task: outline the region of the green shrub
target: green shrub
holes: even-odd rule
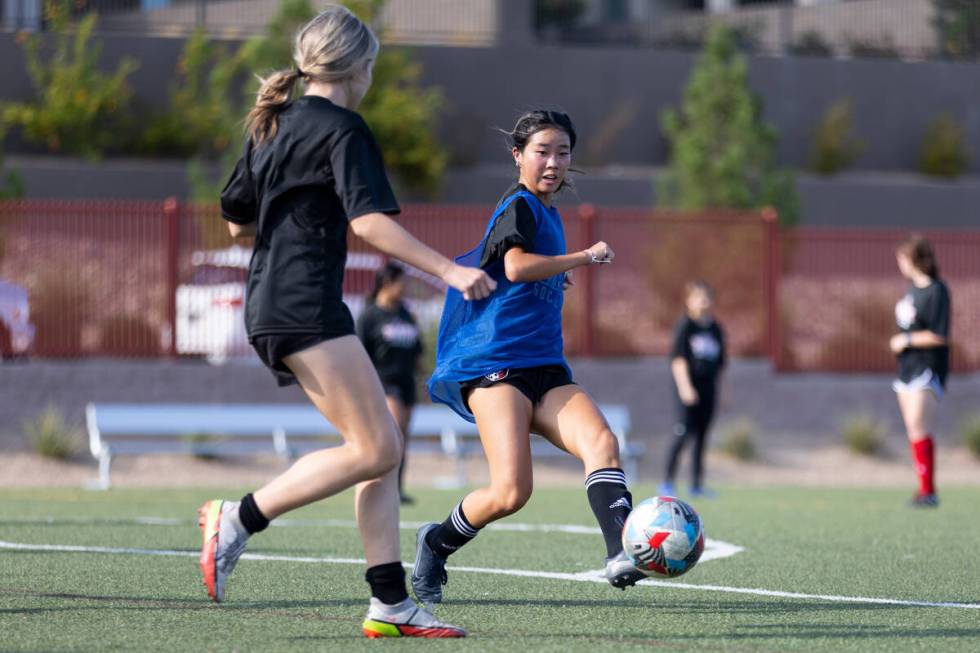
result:
[[[101,47],[90,40],[97,20],[95,14],[90,13],[74,26],[71,21],[72,3],[66,0],[50,0],[43,5],[53,46],[49,55],[41,55],[42,38],[37,34],[26,37],[24,47],[28,70],[37,98],[29,103],[4,103],[0,112],[3,124],[21,129],[28,140],[46,147],[51,152],[73,153],[93,157],[99,156],[120,141],[121,127],[132,95],[126,78],[138,65],[131,59],[124,59],[112,75],[101,73],[98,63]]]
[[[223,436],[204,433],[195,433],[184,434],[180,436],[181,440],[188,445],[192,456],[201,460],[215,460],[221,458],[217,450],[213,445],[224,440]]]
[[[723,429],[717,449],[737,460],[746,462],[758,459],[758,452],[753,440],[753,435],[757,430],[755,423],[750,418],[740,418]]]
[[[845,445],[851,452],[867,456],[875,456],[882,452],[884,445],[884,429],[880,423],[870,415],[863,414],[848,417],[842,422],[841,433]]]
[[[32,450],[44,457],[62,460],[70,458],[80,450],[80,435],[77,426],[68,424],[62,414],[55,407],[49,406],[34,419],[23,424],[23,428]]]
[[[880,39],[872,39],[852,40],[849,44],[849,51],[852,57],[861,58],[894,59],[900,58],[900,53],[892,38],[888,35]]]
[[[820,33],[812,30],[808,30],[801,35],[791,49],[792,54],[800,56],[830,57],[834,54],[832,46],[826,41]]]
[[[966,149],[964,131],[951,115],[943,114],[929,124],[922,142],[920,160],[920,171],[925,174],[939,177],[954,178],[959,176],[965,172],[969,164]]]
[[[932,22],[940,38],[940,55],[953,58],[974,59],[980,52],[980,5],[974,0],[931,0],[935,11]]]
[[[214,45],[202,29],[197,29],[187,41],[179,59],[170,91],[170,104],[167,111],[154,117],[143,134],[141,148],[144,154],[170,156],[194,156],[212,158],[219,156],[230,148],[237,149],[242,137],[239,116],[241,108],[232,91],[235,79],[241,68],[241,61],[224,47]]]
[[[852,164],[864,147],[853,133],[853,107],[850,99],[844,99],[836,102],[829,107],[811,136],[810,167],[814,172],[827,175],[836,173]]]
[[[736,32],[719,25],[711,29],[703,50],[686,86],[680,108],[667,110],[662,115],[662,125],[671,149],[668,169],[660,177],[657,191],[658,205],[665,207],[691,211],[722,208],[739,209],[757,209],[775,207],[783,224],[793,224],[798,219],[799,205],[793,174],[776,166],[776,148],[778,136],[774,128],[762,120],[762,105],[760,97],[752,92],[748,84],[748,69],[745,57],[738,52]]]
[[[4,171],[3,151],[0,149],[0,196],[0,200],[13,199],[20,199],[24,194],[24,186],[22,177],[15,171]],[[0,127],[0,148],[2,147],[5,133]],[[0,237],[0,249],[2,249],[2,237]]]
[[[975,414],[963,420],[960,426],[960,431],[963,442],[966,447],[975,457],[980,458],[980,414]]]

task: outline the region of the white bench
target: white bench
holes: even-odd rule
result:
[[[291,459],[303,451],[312,450],[340,442],[340,433],[312,405],[262,404],[90,404],[86,407],[86,420],[91,453],[99,465],[98,488],[110,488],[111,459],[117,454],[133,454],[185,452],[201,455],[216,455],[222,450],[231,450],[237,453],[254,453],[271,449],[285,459]],[[436,439],[435,448],[455,460],[457,485],[466,484],[465,455],[480,449],[477,426],[462,419],[446,406],[423,404],[415,407],[410,425],[410,451],[421,451],[432,444],[425,439]],[[621,454],[628,477],[634,477],[636,462],[643,450],[628,441],[630,422],[628,408],[617,405],[602,405],[602,410],[619,441]],[[536,437],[531,447],[535,455],[549,455],[562,452]]]

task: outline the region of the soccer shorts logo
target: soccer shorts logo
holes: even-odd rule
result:
[[[485,375],[484,377],[487,381],[492,382],[497,382],[503,380],[507,378],[509,374],[509,369],[505,369],[499,371],[493,372]]]

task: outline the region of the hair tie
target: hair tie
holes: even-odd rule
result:
[[[308,75],[298,66],[295,67],[295,72],[298,77],[303,78],[307,77]]]

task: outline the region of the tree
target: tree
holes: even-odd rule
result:
[[[810,169],[818,174],[831,175],[850,166],[863,150],[863,143],[853,133],[853,104],[850,98],[845,98],[834,103],[829,107],[812,133],[810,147]]]
[[[939,33],[939,39],[941,50],[940,55],[956,58],[975,58],[980,52],[980,4],[975,0],[933,0],[934,12],[933,23]]]
[[[434,192],[440,183],[447,159],[445,150],[435,137],[436,120],[443,100],[439,89],[423,87],[420,81],[422,67],[413,61],[406,50],[386,47],[382,49],[375,64],[373,85],[358,110],[372,129],[381,145],[385,162],[399,183],[410,189],[425,193]],[[265,34],[251,38],[235,54],[233,72],[263,74],[295,65],[292,58],[293,38],[298,29],[317,14],[310,0],[286,0],[280,4],[279,12],[267,26]],[[225,119],[223,124],[235,133],[231,146],[221,158],[223,175],[229,173],[239,153],[242,136],[242,119],[253,102],[258,86],[258,80],[247,83],[245,97],[238,111]],[[196,161],[191,168],[191,182],[196,200],[216,197],[222,180],[208,181],[202,164]],[[346,4],[366,22],[375,24],[384,4],[384,0],[356,0]],[[234,73],[228,72],[222,79]]]
[[[237,95],[239,88],[235,83],[242,71],[241,60],[226,47],[213,44],[202,29],[197,29],[186,42],[176,67],[175,76],[170,88],[170,102],[166,112],[154,117],[142,136],[141,151],[157,155],[187,156],[207,159],[216,157],[240,144],[241,132],[234,125],[242,104]]]
[[[717,208],[758,209],[769,206],[776,208],[784,224],[794,224],[798,216],[798,199],[792,174],[776,167],[775,156],[778,137],[775,129],[763,121],[761,99],[748,88],[746,59],[737,50],[735,37],[731,30],[719,25],[710,31],[702,54],[691,75],[679,110],[666,110],[662,116],[662,124],[671,146],[671,157],[668,169],[658,186],[658,204],[665,207],[689,210]]]
[[[98,64],[100,45],[90,42],[96,21],[95,13],[88,14],[76,25],[72,25],[72,3],[68,0],[51,0],[43,5],[53,39],[53,48],[48,56],[42,56],[40,35],[27,36],[24,44],[28,71],[37,94],[37,101],[26,103],[6,103],[0,114],[5,125],[20,127],[28,139],[43,145],[51,152],[75,153],[97,158],[118,140],[119,126],[127,110],[131,94],[126,78],[137,66],[133,59],[124,59],[110,76],[101,72]]]

